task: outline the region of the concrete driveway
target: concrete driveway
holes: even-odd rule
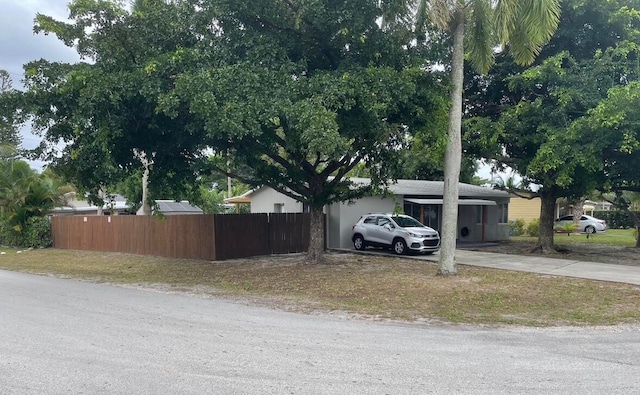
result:
[[[350,319],[341,314],[303,315],[211,299],[0,271],[0,394],[309,394],[538,394],[542,393],[623,394],[640,393],[640,332],[637,328],[557,329],[488,328],[431,324],[404,324]]]
[[[640,266],[619,265],[554,258],[542,255],[527,255],[495,253],[463,249],[456,249],[455,256],[457,264],[542,274],[622,283],[640,285]],[[353,249],[334,249],[338,251],[361,254],[388,255],[394,255],[390,251],[382,249],[368,249],[364,251],[357,251]],[[402,258],[423,260],[437,263],[439,259],[439,252],[432,255],[403,255]]]

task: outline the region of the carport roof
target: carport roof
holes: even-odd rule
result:
[[[458,205],[466,205],[481,206],[498,205],[495,201],[491,200],[477,199],[459,199]],[[408,198],[404,200],[415,204],[427,205],[443,205],[443,199],[426,199],[412,198]]]
[[[397,195],[411,195],[434,196],[443,196],[444,190],[444,181],[412,180],[397,180],[397,182],[389,185],[389,190]],[[472,198],[509,198],[509,194],[504,191],[495,190],[490,188],[463,183],[459,183],[459,195],[462,199],[463,197]],[[369,184],[371,179],[365,178],[351,178],[351,181],[357,184]]]

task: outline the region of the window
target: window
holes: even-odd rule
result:
[[[367,217],[364,221],[365,224],[377,224],[377,217]]]
[[[283,209],[284,203],[275,203],[274,206],[274,213],[282,213],[283,211]]]
[[[478,224],[482,224],[483,222],[483,206],[476,206],[476,223]]]
[[[508,223],[508,204],[499,204],[498,207],[499,214],[499,218],[498,222],[501,223]]]

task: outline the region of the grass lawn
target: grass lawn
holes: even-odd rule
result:
[[[624,323],[640,323],[640,287],[628,285],[463,266],[459,266],[459,276],[448,278],[436,277],[437,265],[423,261],[403,259],[390,256],[374,256],[350,254],[328,254],[329,265],[303,265],[303,255],[264,257],[216,262],[185,260],[113,253],[45,249],[28,251],[18,254],[13,250],[1,250],[7,253],[0,256],[0,268],[99,282],[136,285],[158,289],[248,300],[254,303],[297,311],[340,311],[355,315],[384,319],[484,324],[511,324],[535,326],[576,325],[610,325]]]
[[[576,244],[596,244],[616,246],[634,247],[636,242],[636,241],[633,229],[608,229],[605,232],[587,236],[586,234],[577,234],[555,233],[554,238],[554,242],[559,245]],[[510,239],[514,241],[524,241],[536,243],[538,237],[524,236],[512,236]]]

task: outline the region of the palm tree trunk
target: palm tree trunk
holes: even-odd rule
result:
[[[441,237],[441,247],[438,271],[438,275],[457,275],[457,270],[455,260],[455,256],[458,210],[459,180],[462,154],[461,147],[461,128],[463,87],[464,77],[463,73],[464,61],[464,37],[465,17],[464,8],[458,8],[452,21],[453,48],[451,76],[452,87],[451,96],[451,106],[449,112],[448,140],[445,153],[445,161],[443,203],[443,217]]]

